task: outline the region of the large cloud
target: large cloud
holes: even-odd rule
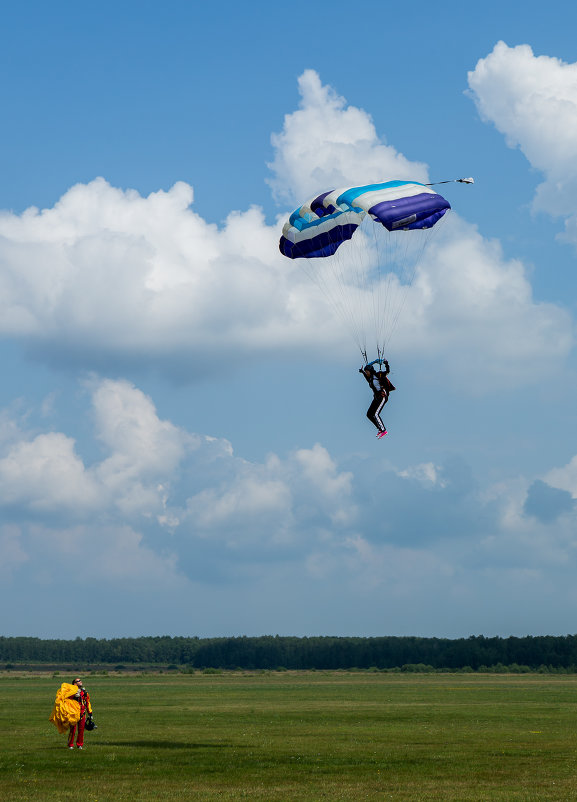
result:
[[[565,491],[570,494],[573,499],[577,499],[577,456],[574,456],[567,465],[555,468],[548,472],[544,478],[548,485]]]
[[[545,180],[538,188],[534,203],[534,209],[567,218],[567,233],[577,242],[576,230],[577,208],[575,200],[577,192],[577,63],[568,64],[557,58],[546,56],[535,56],[529,44],[512,47],[501,41],[486,58],[480,59],[475,68],[468,76],[469,86],[482,117],[492,122],[505,137],[510,147],[519,147],[534,168],[544,173]]]
[[[176,470],[188,452],[199,448],[201,441],[178,429],[169,423],[158,419],[152,401],[128,382],[103,380],[93,383],[92,407],[97,437],[106,449],[107,457],[93,465],[86,465],[77,452],[75,441],[60,431],[30,435],[14,426],[9,429],[9,435],[0,445],[0,480],[2,505],[14,510],[19,508],[64,520],[69,517],[89,520],[97,511],[104,519],[117,508],[127,517],[158,515],[163,511],[164,488],[162,482]]]
[[[321,445],[298,449],[284,456],[270,454],[262,463],[237,457],[228,441],[189,432],[159,417],[150,399],[127,381],[93,380],[89,386],[95,439],[105,451],[101,459],[89,465],[66,432],[28,432],[20,421],[6,427],[0,451],[0,565],[2,569],[2,608],[33,586],[45,601],[35,615],[46,633],[50,616],[61,618],[59,590],[79,594],[89,574],[92,603],[104,606],[130,592],[141,617],[133,609],[129,634],[143,633],[143,623],[168,613],[168,601],[184,611],[211,598],[215,611],[196,632],[220,633],[235,620],[236,632],[322,632],[410,632],[413,627],[440,635],[495,630],[494,613],[485,605],[488,581],[493,589],[490,607],[501,603],[502,634],[518,631],[515,617],[523,606],[523,623],[535,605],[537,627],[551,628],[540,606],[541,595],[557,586],[550,608],[554,621],[571,596],[577,557],[575,537],[576,509],[554,485],[574,485],[571,465],[543,478],[530,476],[483,487],[462,461],[395,466],[367,456],[342,465]],[[187,632],[185,614],[171,615],[163,631]],[[118,633],[95,617],[92,632]],[[11,610],[9,630],[29,620]]]
[[[245,548],[249,542],[263,548],[281,541],[286,546],[302,540],[303,522],[308,521],[309,530],[344,526],[355,518],[355,506],[351,499],[351,474],[339,470],[327,451],[319,445],[296,451],[283,461],[273,454],[261,465],[234,456],[229,442],[213,437],[194,435],[159,418],[151,399],[126,380],[93,380],[89,381],[95,437],[104,451],[103,458],[89,465],[79,455],[76,442],[63,432],[30,433],[13,421],[0,445],[0,503],[6,523],[12,519],[16,527],[40,520],[61,527],[59,538],[68,548],[80,530],[102,524],[104,531],[114,526],[133,551],[139,542],[132,531],[134,527],[148,531],[155,542],[164,534],[163,549],[176,531],[186,541],[207,539]],[[4,529],[4,542],[9,562],[20,562],[18,540],[13,529]]]
[[[5,335],[20,338],[34,347],[70,354],[78,353],[85,366],[102,357],[154,360],[219,353],[233,341],[237,353],[270,349],[305,338],[288,282],[292,264],[281,264],[276,229],[265,225],[261,211],[232,212],[222,228],[207,223],[190,209],[192,189],[183,183],[144,198],[134,192],[115,189],[102,179],[71,188],[52,209],[41,211],[32,208],[20,216],[5,213],[0,216],[0,281],[2,309],[0,331]]]
[[[269,182],[276,196],[297,205],[324,188],[332,188],[354,184],[373,183],[378,176],[424,181],[428,181],[426,165],[410,161],[392,147],[381,141],[370,117],[365,111],[350,105],[329,86],[323,85],[316,71],[306,70],[298,80],[301,97],[301,108],[285,117],[283,131],[272,138],[276,156],[270,167],[275,175]]]
[[[236,365],[268,352],[318,352],[347,355],[353,352],[345,330],[319,292],[296,264],[278,253],[279,225],[267,225],[261,210],[232,211],[221,227],[208,223],[191,208],[193,189],[185,183],[145,196],[111,187],[104,179],[71,188],[52,209],[0,214],[0,334],[20,340],[43,358],[108,373],[111,364],[135,371],[143,364],[191,377],[234,343]],[[409,291],[395,343],[397,353],[436,354],[438,370],[450,370],[465,385],[472,384],[476,361],[512,382],[534,375],[527,368],[530,358],[541,355],[552,370],[571,346],[570,318],[555,306],[535,303],[522,263],[504,259],[498,244],[487,242],[475,228],[454,215],[420,267],[414,287]],[[380,139],[367,112],[347,104],[310,69],[300,77],[301,107],[285,118],[283,130],[275,136],[271,183],[278,197],[301,199],[317,189],[385,176],[428,178],[425,165],[411,161]]]
[[[525,384],[536,379],[532,367],[538,359],[545,373],[556,371],[573,346],[573,325],[568,313],[554,304],[533,301],[531,286],[522,263],[519,259],[505,259],[499,242],[482,237],[477,228],[453,216],[444,232],[442,241],[432,249],[426,263],[417,273],[416,279],[407,300],[399,331],[406,347],[439,360],[439,355],[443,354],[444,368],[459,383],[465,383],[472,389],[487,389],[486,379],[497,380],[502,388]]]

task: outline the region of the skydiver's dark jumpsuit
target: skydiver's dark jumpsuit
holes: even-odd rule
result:
[[[385,404],[387,403],[390,391],[396,390],[394,386],[387,377],[390,370],[388,362],[384,362],[385,370],[376,372],[370,364],[359,370],[363,374],[374,394],[373,400],[367,411],[366,416],[375,426],[379,432],[386,432],[386,428],[380,417],[380,413]]]

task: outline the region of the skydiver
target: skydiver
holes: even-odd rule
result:
[[[72,696],[80,704],[80,718],[77,724],[71,724],[69,728],[68,746],[69,750],[74,748],[74,741],[77,727],[78,725],[78,733],[76,739],[76,747],[83,750],[84,740],[84,731],[88,720],[92,719],[92,709],[88,692],[86,691],[80,678],[76,678],[73,683],[79,690]]]
[[[387,430],[380,417],[380,413],[385,404],[387,403],[390,392],[396,389],[387,377],[390,371],[388,360],[375,360],[359,370],[367,381],[373,392],[373,400],[368,409],[366,415],[369,420],[374,424],[377,429],[377,438],[380,439],[387,434]],[[375,371],[374,366],[376,362],[384,366],[384,370]]]

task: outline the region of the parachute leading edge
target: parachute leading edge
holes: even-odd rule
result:
[[[431,228],[451,208],[448,201],[428,186],[421,183],[395,180],[387,182],[330,191],[317,196],[294,212],[284,226],[279,245],[281,253],[291,259],[325,257],[333,255],[342,243],[352,238],[356,230],[368,213],[375,222],[381,223],[389,232]]]

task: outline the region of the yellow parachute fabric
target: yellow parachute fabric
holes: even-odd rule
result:
[[[67,731],[70,726],[78,723],[80,716],[80,704],[76,699],[72,698],[78,691],[78,686],[68,683],[63,683],[57,692],[53,710],[49,720],[57,727],[59,734]]]

